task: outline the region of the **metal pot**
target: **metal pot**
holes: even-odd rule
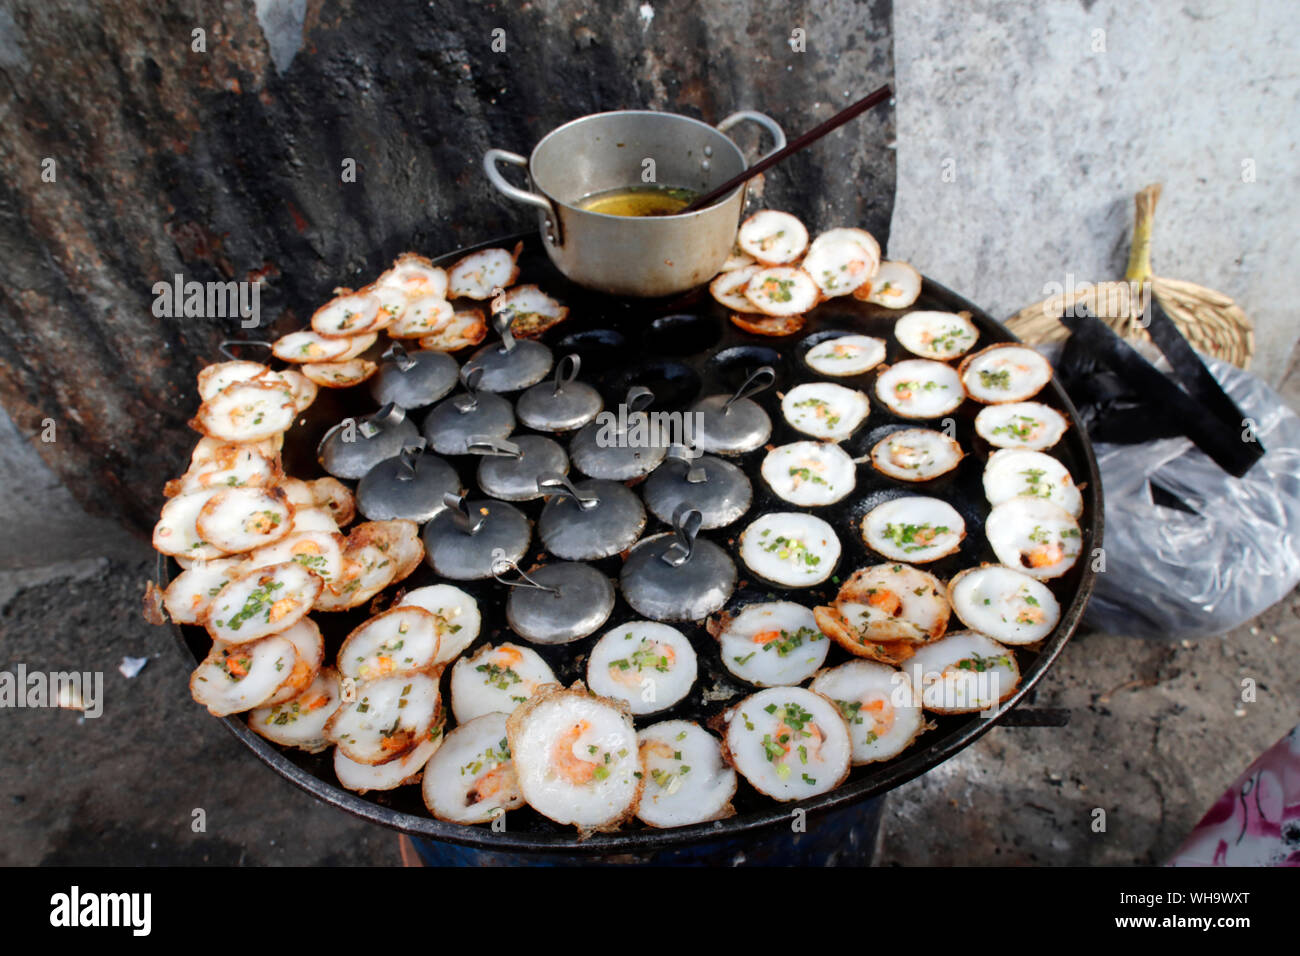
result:
[[[560,272],[580,285],[610,294],[643,297],[669,296],[695,287],[713,278],[731,252],[744,206],[744,185],[705,209],[685,214],[650,217],[624,217],[583,210],[577,204],[595,193],[652,182],[706,193],[748,168],[744,153],[724,132],[743,121],[753,121],[768,131],[774,141],[773,152],[787,143],[781,127],[765,114],[749,111],[733,113],[715,127],[683,115],[651,111],[616,111],[585,116],[558,127],[538,142],[529,159],[502,149],[489,149],[484,156],[484,169],[492,185],[506,197],[537,208],[544,249]],[[527,168],[533,192],[507,183],[498,167],[499,162]]]

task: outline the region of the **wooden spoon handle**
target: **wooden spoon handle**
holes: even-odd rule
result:
[[[736,187],[819,139],[862,113],[892,96],[890,85],[884,85],[811,130],[801,135],[782,149],[764,158],[720,186],[698,198],[677,214],[692,212],[710,205],[728,193]]]

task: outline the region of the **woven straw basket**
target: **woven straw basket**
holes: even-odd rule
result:
[[[1201,353],[1226,360],[1242,369],[1248,368],[1254,351],[1253,323],[1229,296],[1193,283],[1152,275],[1150,260],[1150,246],[1153,216],[1162,187],[1155,183],[1136,194],[1134,237],[1125,280],[1105,282],[1057,295],[1020,310],[1005,323],[1019,337],[1031,345],[1063,340],[1070,334],[1059,318],[1068,310],[1081,303],[1122,337],[1135,342],[1150,341],[1143,316],[1147,298],[1152,293],[1183,335]]]

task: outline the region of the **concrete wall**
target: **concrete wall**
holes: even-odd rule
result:
[[[1166,186],[1156,217],[1153,258],[1156,274],[1198,282],[1234,297],[1256,324],[1256,371],[1273,384],[1282,377],[1300,330],[1293,291],[1300,192],[1297,121],[1300,117],[1300,5],[1293,2],[1058,0],[1033,4],[976,0],[955,5],[916,0],[894,0],[898,149],[898,183],[890,250],[1004,318],[1043,297],[1046,281],[1117,279],[1126,265],[1133,193],[1150,181]]]

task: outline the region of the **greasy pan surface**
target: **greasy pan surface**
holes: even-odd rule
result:
[[[441,822],[428,816],[417,785],[361,796],[341,788],[334,777],[330,750],[316,755],[280,748],[252,732],[238,716],[223,721],[257,756],[283,776],[324,801],[363,818],[415,835],[500,851],[563,850],[592,853],[655,850],[787,825],[796,807],[814,819],[819,811],[844,807],[895,788],[930,769],[977,739],[1035,686],[1076,628],[1094,584],[1090,557],[1102,538],[1101,490],[1095,459],[1069,398],[1054,381],[1034,399],[1063,411],[1072,426],[1051,453],[1067,467],[1083,492],[1082,552],[1069,574],[1048,583],[1063,608],[1058,628],[1035,648],[1014,648],[1023,677],[1019,688],[991,720],[978,715],[928,716],[935,725],[898,758],[855,768],[841,787],[808,800],[783,805],[757,793],[741,778],[735,817],[672,830],[655,830],[633,823],[622,831],[578,840],[572,828],[558,826],[526,807],[507,814],[505,832]],[[568,282],[551,266],[534,234],[482,244],[508,247],[525,237],[519,283],[534,282],[570,307],[570,318],[542,337],[557,356],[576,351],[582,358],[581,379],[599,388],[609,409],[617,409],[630,385],[645,385],[657,394],[652,410],[683,411],[700,396],[735,391],[754,368],[769,364],[777,370],[776,385],[756,397],[773,421],[773,446],[805,438],[783,421],[778,394],[802,382],[822,380],[801,361],[807,337],[833,330],[855,331],[886,340],[889,364],[910,357],[892,336],[893,323],[909,310],[895,311],[847,298],[832,299],[811,312],[805,329],[791,337],[763,338],[740,331],[704,288],[669,301],[619,299],[588,292]],[[990,449],[975,433],[973,423],[980,406],[968,399],[956,412],[957,438],[967,454],[958,469],[933,481],[913,485],[884,477],[867,464],[858,465],[856,491],[832,506],[800,510],[776,497],[758,474],[764,448],[736,459],[754,484],[754,503],[733,525],[701,534],[726,549],[737,565],[739,583],[728,610],[762,600],[789,600],[811,607],[831,601],[841,581],[858,568],[886,561],[866,548],[857,525],[873,506],[900,494],[923,494],[945,499],[966,519],[967,535],[958,553],[922,567],[945,581],[962,569],[997,560],[984,539],[983,524],[988,511],[980,477]],[[755,581],[737,555],[738,532],[762,513],[806,510],[832,523],[844,549],[833,578],[815,588],[783,589]],[[689,697],[669,710],[635,720],[638,728],[673,717],[704,721],[755,690],[725,671],[715,642],[699,624],[676,625],[695,644],[701,672]],[[285,438],[285,471],[303,480],[324,475],[314,455],[319,438],[343,417],[368,414],[376,407],[365,386],[342,391],[324,390]],[[856,459],[894,427],[936,425],[896,418],[874,397],[875,370],[834,382],[864,391],[871,399],[871,417],[841,446]],[[566,646],[535,646],[565,685],[584,678],[586,657],[600,634],[637,616],[620,596],[606,625],[591,636]],[[970,311],[981,335],[974,349],[1015,338],[989,315],[928,278],[912,310]],[[505,587],[491,580],[455,584],[476,597],[483,615],[482,633],[467,654],[484,644],[518,639],[505,628]],[[327,639],[327,659],[332,662],[343,637],[371,614],[365,605],[347,613],[314,615]],[[172,627],[181,647],[197,664],[211,644],[203,628]],[[448,458],[474,498],[476,457]],[[424,565],[395,589],[411,590],[440,580]],[[594,564],[616,583],[622,559],[617,556]],[[524,565],[547,560],[535,533]],[[842,664],[850,656],[834,645],[824,666]],[[542,501],[515,503],[535,522]],[[178,571],[170,559],[161,558],[163,583]],[[644,535],[668,530],[652,514]],[[470,250],[461,250],[437,261],[445,266]],[[417,409],[410,416],[419,424],[427,412]]]

